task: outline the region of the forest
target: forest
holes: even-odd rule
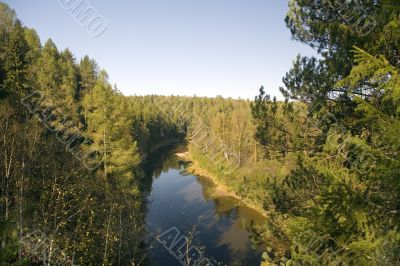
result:
[[[319,57],[297,57],[283,79],[284,87],[279,89],[286,100],[280,101],[267,95],[264,88],[252,88],[257,95],[254,100],[179,96],[124,96],[115,85],[110,84],[107,72],[88,56],[78,59],[67,49],[60,51],[51,39],[42,43],[36,31],[23,25],[12,8],[0,2],[0,225],[0,265],[7,265],[140,265],[148,263],[145,223],[146,199],[149,193],[144,166],[149,155],[160,148],[179,143],[187,145],[189,156],[197,168],[207,171],[243,202],[266,214],[265,225],[254,227],[255,241],[266,243],[261,265],[400,265],[400,72],[400,3],[395,0],[358,1],[355,7],[348,1],[291,0],[285,22],[294,40],[310,46],[318,52]],[[373,22],[360,29],[358,15],[361,7],[365,18]]]

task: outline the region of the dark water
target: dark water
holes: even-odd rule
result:
[[[216,196],[213,184],[206,178],[192,175],[186,172],[187,163],[182,161],[171,152],[156,155],[155,163],[148,166],[152,181],[149,185],[148,199],[146,223],[147,227],[153,236],[151,243],[150,254],[152,265],[182,265],[178,258],[182,251],[192,247],[198,250],[191,249],[191,253],[195,258],[200,253],[216,266],[216,261],[224,265],[260,265],[262,248],[253,244],[251,231],[252,225],[262,224],[265,219],[257,212],[241,204],[235,198],[224,196]],[[181,238],[182,242],[172,243],[180,237],[187,237],[192,235],[190,243],[185,245],[185,238]],[[159,242],[164,240],[164,246]],[[179,249],[183,242],[183,249]]]

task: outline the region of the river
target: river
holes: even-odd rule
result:
[[[179,255],[185,252],[181,250],[190,250],[190,254],[197,258],[201,254],[216,266],[218,261],[222,265],[260,265],[263,247],[255,244],[251,239],[255,236],[252,232],[253,225],[258,225],[265,222],[265,218],[256,211],[243,205],[236,199],[226,196],[215,195],[215,186],[208,178],[194,175],[186,171],[188,163],[181,160],[174,154],[177,149],[167,151],[160,151],[153,155],[151,161],[146,167],[147,179],[151,181],[148,186],[146,225],[150,235],[149,252],[151,265],[183,265],[179,260]],[[185,245],[185,237],[190,238],[190,243]],[[183,249],[179,249],[183,242]],[[183,241],[179,241],[180,236]]]

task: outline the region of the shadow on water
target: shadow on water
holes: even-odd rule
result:
[[[142,191],[150,194],[151,191],[153,180],[159,178],[163,173],[167,173],[171,169],[176,169],[180,168],[182,164],[186,164],[185,162],[177,160],[174,155],[177,152],[179,152],[185,149],[185,144],[172,144],[160,148],[153,152],[148,155],[146,160],[142,167],[143,171],[141,180]]]
[[[175,227],[183,235],[187,236],[193,233],[193,246],[202,250],[207,258],[211,258],[226,265],[260,265],[263,247],[251,241],[254,237],[250,228],[254,225],[261,225],[265,222],[265,218],[257,212],[241,204],[235,198],[224,196],[218,196],[214,191],[215,187],[211,181],[206,178],[189,174],[186,170],[188,164],[180,160],[174,153],[182,151],[186,148],[179,146],[174,148],[166,147],[149,156],[149,161],[144,167],[146,176],[144,180],[147,191],[147,205],[146,226],[151,234],[159,234]],[[150,255],[151,265],[182,265],[179,261],[163,246],[153,239],[151,243]]]

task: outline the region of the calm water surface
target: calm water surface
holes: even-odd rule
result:
[[[251,240],[251,224],[262,224],[265,219],[259,213],[241,204],[235,198],[224,196],[216,196],[214,192],[214,186],[207,178],[190,174],[186,170],[187,164],[174,155],[173,151],[166,154],[160,154],[155,159],[156,163],[148,165],[152,182],[149,186],[147,209],[146,226],[151,233],[158,236],[169,229],[173,236],[178,230],[180,234],[188,236],[190,231],[194,233],[192,245],[203,250],[206,257],[219,262],[223,265],[259,265],[261,260],[262,246],[256,246]],[[157,241],[152,241],[150,252],[151,265],[182,265],[166,248]]]

